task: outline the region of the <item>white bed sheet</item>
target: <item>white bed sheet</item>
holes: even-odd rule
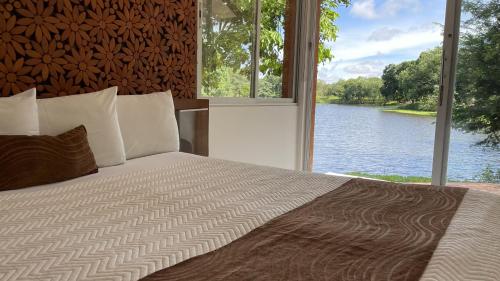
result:
[[[0,280],[137,280],[159,270],[224,246],[274,218],[298,207],[344,184],[350,178],[298,172],[213,159],[180,153],[167,153],[129,161],[125,165],[101,169],[100,173],[62,183],[0,193]]]
[[[226,161],[173,152],[134,159],[121,166],[102,168],[99,173],[60,183],[10,191],[0,192],[0,280],[137,280],[156,271],[222,247],[272,219],[340,186],[351,178],[298,172]],[[475,190],[469,190],[437,248],[421,280],[437,281],[444,280],[500,280],[500,196]]]

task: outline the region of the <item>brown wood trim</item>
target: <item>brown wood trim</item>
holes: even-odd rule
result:
[[[208,109],[209,107],[209,100],[207,99],[174,99],[174,101],[175,111],[182,110],[203,109]]]
[[[307,168],[311,172],[313,167],[314,153],[314,140],[315,124],[316,102],[317,75],[318,73],[319,52],[320,32],[320,26],[321,6],[322,0],[317,0],[317,10],[316,33],[316,42],[315,55],[314,74],[312,84],[312,91],[311,93],[312,97],[311,112],[311,116],[310,120],[311,120],[309,136],[310,139],[309,144],[309,156]]]
[[[179,128],[180,144],[180,152],[190,153],[203,156],[209,156],[209,99],[174,99],[174,103],[176,112],[176,116]]]
[[[294,60],[294,50],[296,38],[296,26],[297,16],[296,12],[297,2],[296,0],[288,0],[286,4],[285,23],[284,54],[282,74],[282,98],[293,98]]]
[[[195,154],[203,156],[209,156],[209,112],[207,109],[202,111],[196,111],[195,132]]]

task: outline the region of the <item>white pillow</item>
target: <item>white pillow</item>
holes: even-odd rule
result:
[[[155,154],[167,152],[179,151],[179,134],[175,114],[175,110],[171,91],[141,95],[128,95],[118,96],[117,105],[118,116],[124,144],[127,159],[135,158]]]
[[[36,98],[36,88],[31,89],[13,96],[9,97],[0,98],[0,135],[39,135],[39,126],[37,105]]]
[[[121,164],[125,162],[125,154],[116,109],[117,87],[113,87],[98,92],[85,94],[43,99],[38,100],[39,117],[40,125],[40,134],[57,135],[83,124],[87,130],[89,143],[95,157],[98,166],[103,167]]]

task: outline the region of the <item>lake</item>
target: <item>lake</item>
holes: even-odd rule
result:
[[[384,112],[378,107],[329,104],[317,104],[316,111],[314,158],[313,171],[322,173],[331,172],[338,173],[361,172],[373,174],[382,174],[431,177],[434,144],[435,126],[435,117],[423,117]],[[448,179],[458,181],[473,180],[489,165],[495,170],[500,168],[500,151],[474,145],[484,137],[480,135],[465,133],[461,131],[452,129],[448,171]]]

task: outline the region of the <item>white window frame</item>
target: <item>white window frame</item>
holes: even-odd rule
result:
[[[461,0],[447,0],[443,43],[442,60],[440,93],[438,103],[435,134],[433,159],[432,180],[432,185],[446,185],[447,181],[448,162],[452,116],[453,100],[455,89],[455,78],[457,62],[458,44],[460,34]]]
[[[316,24],[319,16],[317,6],[321,0],[316,0],[312,1],[296,1],[300,4],[297,8],[297,16],[296,37],[294,50],[295,62],[292,87],[299,106],[298,123],[299,140],[298,141],[298,166],[306,172],[313,168],[308,166],[312,156],[310,151],[311,141],[313,139],[312,132],[312,122],[313,98],[316,93],[311,94],[314,88],[313,82],[315,78],[315,67],[316,61],[315,56],[318,42],[317,41],[317,28]]]
[[[447,0],[443,38],[443,48],[441,72],[440,92],[437,111],[434,145],[432,176],[432,185],[446,185],[447,181],[448,162],[452,116],[453,100],[455,89],[455,79],[460,31],[460,21],[462,4],[462,0]],[[310,113],[313,105],[308,94],[298,95],[301,110],[302,122],[301,131],[303,135],[302,143],[301,160],[303,170],[307,170],[310,157],[309,150],[311,127]],[[311,7],[306,7],[306,16],[310,21],[315,18],[316,14]],[[311,80],[297,78],[298,84],[310,85]],[[309,32],[313,32],[311,27],[302,23],[298,25]],[[315,47],[314,42],[309,42],[309,45]],[[299,66],[302,56],[305,54],[299,55]],[[305,92],[310,88],[306,86]],[[301,97],[305,100],[301,102]],[[306,2],[315,2],[313,1],[303,1]]]
[[[258,84],[260,56],[260,30],[261,8],[261,0],[255,0],[254,34],[252,47],[251,64],[252,73],[250,81],[250,90],[249,97],[219,97],[203,96],[201,91],[202,81],[202,55],[202,10],[203,0],[197,0],[197,12],[198,16],[197,25],[197,77],[196,81],[197,87],[197,98],[202,99],[209,99],[213,105],[275,105],[296,105],[296,98],[285,98],[281,97],[277,98],[270,98],[258,97]]]

